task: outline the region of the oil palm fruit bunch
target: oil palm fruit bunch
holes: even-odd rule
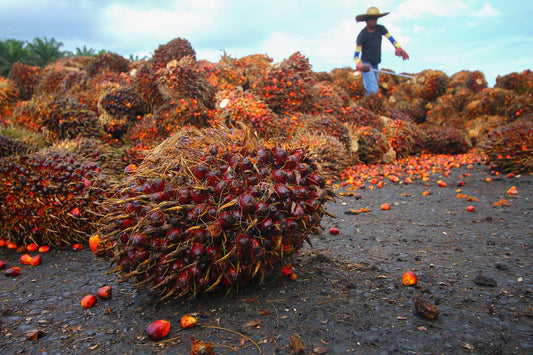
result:
[[[532,151],[533,143],[533,114],[517,120],[507,125],[496,128],[489,132],[484,143],[481,144],[482,149],[487,156],[487,160],[493,169],[508,172],[533,173],[533,155]]]
[[[351,100],[356,101],[364,97],[366,92],[361,75],[357,72],[354,74],[352,69],[348,67],[344,68],[338,69],[333,69],[330,73],[332,80],[333,85],[338,88],[342,90]]]
[[[12,117],[11,119],[13,124],[33,132],[41,132],[44,124],[44,120],[43,116],[50,114],[49,108],[54,97],[50,95],[35,95],[32,99],[21,102],[14,108]]]
[[[361,106],[355,105],[351,105],[346,107],[342,108],[339,118],[343,123],[353,123],[359,126],[367,126],[378,127],[380,126],[380,122],[377,114]]]
[[[108,72],[121,73],[125,73],[129,72],[130,61],[118,54],[106,52],[94,57],[93,57],[87,65],[86,70],[87,74],[92,77],[99,73]]]
[[[31,148],[29,145],[17,140],[3,134],[0,134],[0,159],[13,155],[17,155],[24,154],[30,150]]]
[[[418,127],[425,132],[424,133],[425,140],[424,147],[428,152],[435,154],[460,154],[467,153],[472,147],[471,141],[465,129],[459,127],[441,126],[427,124]]]
[[[153,108],[161,105],[164,100],[158,88],[157,83],[158,73],[159,69],[153,60],[145,60],[131,71],[132,80],[132,84],[136,87],[138,94],[141,98],[145,106],[144,109],[147,112],[153,112]]]
[[[108,83],[108,85],[100,91],[100,96],[98,100],[99,123],[103,126],[105,131],[110,134],[115,138],[121,138],[126,132],[129,127],[136,122],[144,114],[141,100],[133,86],[129,85],[123,85],[112,83]]]
[[[375,93],[370,94],[365,96],[357,102],[360,106],[378,115],[385,115],[387,111],[390,107],[389,101],[383,95]]]
[[[157,83],[159,90],[165,99],[170,100],[176,100],[184,98],[190,98],[197,101],[209,109],[214,108],[214,103],[215,87],[209,83],[202,73],[193,56],[188,55],[178,60],[173,60],[167,63],[166,67],[161,69],[158,74]]]
[[[487,88],[471,96],[472,100],[465,106],[464,112],[467,117],[476,117],[482,115],[499,115],[506,116],[507,114],[512,100],[516,95],[515,91],[498,88]]]
[[[412,80],[413,84],[413,93],[418,97],[430,101],[434,100],[438,97],[444,94],[448,88],[449,78],[444,72],[436,70],[425,70],[416,75],[416,77]]]
[[[63,66],[56,62],[53,62],[45,67],[42,71],[40,79],[35,89],[35,94],[45,95],[46,94],[54,94],[60,91],[63,79],[71,70]]]
[[[16,62],[11,69],[11,75],[14,82],[19,95],[20,100],[29,100],[33,96],[36,87],[41,77],[42,69],[36,66],[32,66]]]
[[[323,83],[317,83],[310,88],[310,99],[308,103],[309,107],[304,107],[305,112],[308,112],[312,114],[324,114],[338,116],[341,114],[344,103],[342,96],[338,89],[331,85]]]
[[[93,231],[96,212],[106,190],[106,180],[97,164],[84,160],[73,154],[56,149],[46,148],[34,154],[14,155],[0,160],[0,227],[8,239],[19,245],[26,245],[33,242],[39,245],[58,245],[64,243],[80,242],[87,239],[88,235]]]
[[[273,142],[266,142],[245,131],[239,130],[184,128],[152,150],[132,175],[117,187],[115,196],[106,202],[106,212],[98,232],[100,250],[95,254],[110,256],[116,265],[114,270],[122,275],[124,279],[133,279],[138,286],[145,286],[156,291],[159,298],[191,296],[223,288],[229,292],[237,291],[240,286],[252,280],[260,281],[271,268],[295,254],[311,234],[319,233],[325,203],[333,198],[314,162],[309,159],[304,149],[278,146]]]
[[[308,90],[311,85],[292,67],[294,66],[286,62],[273,66],[257,79],[257,80],[252,86],[252,91],[256,94],[277,114],[283,115],[302,111],[304,103],[309,99],[309,94]],[[293,64],[300,68],[299,62]],[[307,74],[304,70],[306,76]]]
[[[518,95],[529,94],[533,94],[533,72],[528,69],[520,73],[516,72],[511,73],[503,76],[497,76],[496,81],[494,88],[499,88],[507,90],[511,90],[515,91]]]
[[[224,53],[220,60],[213,69],[210,74],[211,80],[215,86],[219,89],[228,89],[238,87],[236,86],[244,87],[247,79],[245,73],[245,69],[237,66],[237,60]]]
[[[259,76],[271,66],[273,59],[263,54],[252,54],[238,59],[234,62],[237,68],[241,68],[244,72],[246,80],[243,87],[245,90],[249,88],[256,81]]]
[[[186,56],[190,56],[196,60],[196,53],[189,41],[185,39],[178,37],[165,44],[159,45],[155,51],[152,59],[155,64],[159,68],[165,67],[170,61],[175,60],[179,60]]]
[[[98,137],[102,136],[102,127],[99,122],[96,112],[89,110],[87,106],[81,103],[77,98],[70,96],[58,96],[47,102],[42,118],[43,120],[43,126],[47,129],[48,135],[47,139],[52,142],[56,142],[64,139],[73,138],[81,136],[86,137]]]
[[[468,90],[473,93],[478,92],[488,87],[488,85],[484,75],[481,71],[471,71],[463,70],[456,73],[451,76],[449,82],[448,86],[447,93],[452,94],[457,90],[463,88]]]
[[[256,95],[248,91],[244,92],[239,90],[234,90],[230,91],[224,90],[220,90],[217,94],[217,105],[209,124],[214,126],[223,125],[230,127],[241,127],[243,124],[249,127],[261,137],[265,138],[278,136],[287,134],[290,129],[290,125],[285,125],[275,113]]]
[[[198,127],[204,127],[208,125],[209,115],[209,111],[204,104],[195,99],[186,97],[173,101],[166,101],[162,106],[157,107],[153,115],[157,132],[161,137],[166,138],[180,130],[184,125],[192,125]]]
[[[349,148],[351,144],[349,131],[346,125],[345,125],[333,115],[319,115],[299,114],[301,113],[297,114],[296,113],[297,121],[303,123],[303,130],[310,132],[320,132],[334,137],[348,148]]]
[[[381,115],[380,119],[382,120],[384,128],[383,131],[390,145],[395,152],[397,158],[405,158],[413,154],[415,150],[415,138],[416,140],[415,132],[418,128],[412,122],[405,120],[392,119]]]
[[[390,146],[380,130],[369,126],[361,126],[357,128],[357,138],[358,150],[357,150],[360,161],[366,164],[374,164],[381,163],[385,154],[390,150]]]
[[[6,78],[0,77],[0,117],[6,117],[11,116],[15,106],[18,100],[18,92],[13,81]]]

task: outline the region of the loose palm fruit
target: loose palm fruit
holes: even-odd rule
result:
[[[440,312],[437,307],[425,299],[417,298],[415,301],[414,306],[414,310],[415,314],[427,319],[434,319],[438,317],[440,313]]]
[[[33,266],[37,266],[41,264],[42,260],[42,256],[38,254],[32,257],[30,263]]]
[[[4,275],[8,277],[15,277],[19,275],[20,273],[20,268],[18,267],[12,267],[4,271]]]
[[[181,319],[181,324],[182,328],[190,328],[196,325],[197,321],[198,320],[194,317],[189,315],[183,315]]]
[[[168,335],[170,328],[170,322],[166,320],[162,319],[164,320],[158,320],[151,323],[146,329],[146,333],[151,340],[156,341],[160,340],[166,336]]]
[[[408,286],[415,285],[417,282],[417,278],[416,274],[412,271],[407,271],[403,274],[402,281],[403,285]]]
[[[84,308],[89,308],[95,305],[97,301],[97,297],[92,294],[88,294],[82,298],[81,302],[81,306]]]
[[[21,263],[25,265],[30,265],[31,263],[32,257],[28,254],[23,254],[20,258]]]
[[[112,288],[109,286],[103,286],[99,288],[96,295],[97,295],[97,297],[103,300],[103,299],[107,299],[111,297],[112,295]]]

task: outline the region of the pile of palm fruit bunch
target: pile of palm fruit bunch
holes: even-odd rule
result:
[[[43,149],[34,154],[11,154],[0,160],[0,227],[4,237],[20,246],[31,244],[54,246],[86,240],[93,231],[98,215],[99,205],[107,191],[106,178],[97,164],[61,149],[52,147]]]
[[[159,298],[191,296],[219,289],[231,292],[254,280],[262,280],[267,272],[278,264],[282,264],[297,252],[310,235],[319,233],[325,203],[333,198],[324,178],[304,149],[261,139],[246,130],[185,127],[151,151],[135,171],[116,188],[113,196],[105,201],[105,215],[100,222],[102,226],[98,231],[100,251],[96,254],[109,256],[116,265],[115,270],[125,279],[132,279],[138,285],[156,291]]]
[[[20,99],[23,100],[29,100],[33,95],[40,79],[42,70],[41,68],[24,64],[18,62],[13,65],[11,72],[11,78],[14,82]]]

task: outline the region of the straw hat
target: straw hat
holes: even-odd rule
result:
[[[378,8],[374,7],[369,7],[366,13],[367,14],[361,14],[356,16],[356,18],[355,18],[357,22],[366,21],[366,20],[375,18],[376,19],[385,16],[389,14],[389,12],[381,13],[379,12]]]

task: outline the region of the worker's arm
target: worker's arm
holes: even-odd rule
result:
[[[356,70],[368,72],[370,69],[370,67],[362,62],[359,56],[361,52],[362,48],[362,46],[358,44],[357,43],[354,55],[354,60],[356,64]]]
[[[409,59],[409,55],[407,53],[401,46],[398,41],[396,41],[390,33],[391,32],[387,32],[385,35],[385,37],[389,39],[389,40],[393,45],[396,48],[395,55],[398,56],[402,57],[403,60],[405,60]]]

